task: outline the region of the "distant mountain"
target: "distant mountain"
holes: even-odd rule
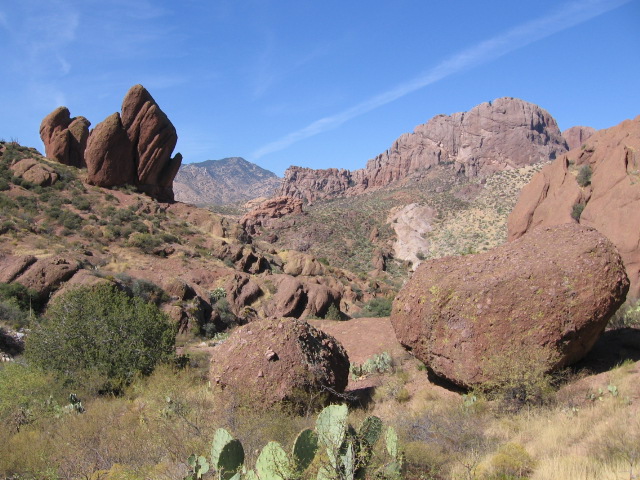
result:
[[[182,165],[174,181],[173,186],[176,200],[200,206],[207,205],[221,205],[248,201],[258,197],[271,197],[280,186],[281,179],[272,172],[262,168],[240,157],[231,157],[218,160],[209,160],[202,162]]]
[[[386,187],[406,180],[411,176],[423,174],[438,165],[447,165],[454,174],[470,178],[483,178],[505,169],[515,169],[550,160],[567,151],[567,144],[552,116],[540,107],[519,99],[505,97],[479,105],[467,112],[436,116],[410,133],[401,135],[387,151],[368,161],[365,168],[353,171],[334,168],[318,170],[293,166],[287,169],[279,194],[300,198],[309,202],[341,196],[352,196]]]

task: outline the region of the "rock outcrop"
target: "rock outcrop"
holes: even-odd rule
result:
[[[51,294],[65,282],[71,278],[80,268],[80,264],[77,260],[66,258],[62,256],[56,256],[40,259],[29,265],[25,271],[15,278],[16,282],[36,291],[40,301],[46,301]]]
[[[142,85],[136,85],[129,90],[123,101],[121,113],[115,113],[96,126],[89,138],[85,155],[88,172],[88,183],[105,187],[127,184],[133,184],[141,191],[162,201],[174,201],[174,195],[172,185],[181,163],[182,158],[179,153],[171,157],[177,141],[177,134],[174,126],[149,93]]]
[[[256,208],[244,215],[240,222],[241,224],[250,235],[256,233],[256,228],[262,226],[267,227],[270,219],[280,218],[286,215],[299,214],[303,213],[302,202],[300,199],[286,196],[282,196],[266,200]]]
[[[53,185],[58,181],[59,176],[53,168],[44,163],[32,158],[27,158],[20,160],[10,167],[11,170],[16,177],[19,177],[37,186],[46,187]]]
[[[309,400],[309,395],[334,392],[341,393],[348,386],[349,362],[345,349],[332,337],[303,321],[291,319],[257,321],[239,328],[222,344],[215,347],[212,354],[210,375],[211,383],[221,389],[223,394],[230,394],[239,402],[249,404],[261,409],[267,408],[277,403],[284,402],[300,405]]]
[[[287,275],[274,275],[274,284],[277,290],[266,309],[269,317],[286,317],[305,318],[309,316],[324,317],[331,305],[339,306],[342,297],[341,292],[318,279],[314,279]]]
[[[59,107],[45,117],[42,122],[40,128],[40,135],[45,147],[46,156],[64,164],[74,166],[79,168],[85,166],[84,157],[84,153],[89,135],[89,126],[92,124],[84,117],[80,116],[71,118],[70,113],[67,107]]]
[[[356,195],[372,189],[380,188],[405,179],[413,174],[428,170],[439,164],[450,165],[454,173],[472,177],[482,177],[507,168],[516,168],[544,161],[552,160],[567,150],[567,145],[554,119],[544,110],[533,104],[514,98],[500,98],[493,102],[483,103],[466,112],[450,115],[439,115],[415,129],[413,133],[403,135],[395,141],[391,148],[368,162],[365,168],[351,172],[343,169],[314,170],[297,167],[287,169],[279,194],[300,198],[310,202],[320,199],[344,195]]]
[[[543,168],[523,189],[508,222],[508,241],[515,240],[534,228],[574,222],[597,229],[615,244],[623,259],[631,283],[630,298],[640,298],[640,116],[632,120],[627,120],[614,127],[599,131],[588,139],[584,149],[580,146]],[[577,176],[581,175],[579,184]]]
[[[584,145],[588,138],[592,136],[596,131],[593,127],[581,126],[574,126],[562,132],[562,135],[566,141],[569,149],[572,150],[576,148],[580,148]]]
[[[581,359],[589,350],[603,331],[610,317],[625,299],[629,284],[622,261],[613,244],[596,230],[572,224],[534,230],[520,239],[481,254],[442,258],[422,263],[394,300],[391,319],[398,340],[436,374],[462,386],[471,386],[495,379],[492,367],[501,362],[538,360],[551,369],[571,364]]]

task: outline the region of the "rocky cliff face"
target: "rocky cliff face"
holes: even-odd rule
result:
[[[593,127],[579,126],[574,126],[562,132],[562,135],[565,139],[567,143],[570,150],[573,150],[574,148],[578,148],[585,144],[586,140],[593,135],[596,131]]]
[[[572,150],[541,170],[522,191],[519,199],[508,220],[508,239],[513,241],[535,228],[560,224],[578,222],[583,225],[595,228],[611,240],[620,252],[631,283],[630,296],[634,298],[640,297],[640,115],[633,120],[627,120],[614,127],[598,131],[586,141],[586,145]]]
[[[483,177],[508,168],[516,168],[555,158],[567,150],[567,145],[555,121],[550,114],[536,105],[515,98],[501,98],[494,101],[481,104],[469,111],[450,115],[439,115],[396,140],[390,149],[368,162],[365,168],[351,172],[343,169],[316,170],[294,167],[287,170],[279,194],[297,197],[310,201],[342,195],[355,195],[392,184],[440,164],[450,165],[454,173],[471,177]]]
[[[280,185],[281,179],[273,173],[239,157],[227,158],[183,165],[176,176],[173,186],[176,200],[197,205],[221,205],[239,202],[245,202],[260,197],[272,197]]]

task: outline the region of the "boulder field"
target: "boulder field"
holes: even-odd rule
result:
[[[579,360],[587,353],[604,330],[609,319],[625,298],[629,285],[622,261],[614,245],[605,237],[593,229],[574,224],[536,229],[518,240],[481,254],[437,259],[421,264],[393,302],[391,319],[398,341],[437,375],[461,386],[469,387],[491,380],[491,367],[497,361],[543,361],[550,370],[571,364]]]

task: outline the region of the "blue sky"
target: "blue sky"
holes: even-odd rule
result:
[[[640,114],[640,0],[505,1],[349,0],[191,0],[169,1],[135,0],[0,0],[0,55],[3,67],[0,77],[0,137],[44,150],[38,134],[41,119],[59,105],[66,105],[74,115],[85,116],[95,125],[117,110],[128,87],[140,82],[148,89],[178,129],[178,149],[188,163],[239,155],[281,175],[288,166],[362,168],[368,159],[387,149],[397,137],[440,113],[450,114],[502,96],[518,97],[546,108],[564,129],[577,124],[605,128]]]

